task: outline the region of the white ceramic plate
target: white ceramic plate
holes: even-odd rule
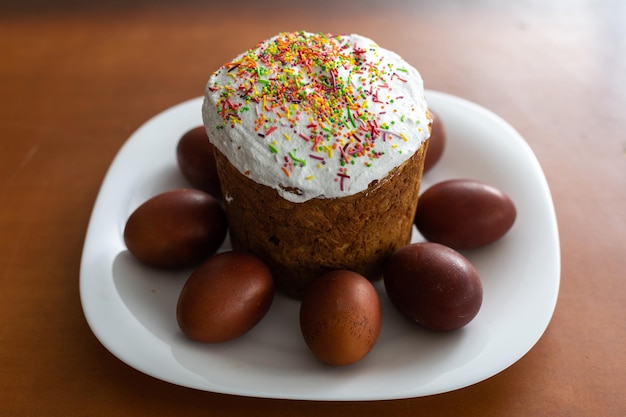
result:
[[[424,396],[459,389],[486,379],[510,366],[530,350],[546,329],[555,308],[560,280],[560,255],[556,218],[548,186],[538,161],[525,141],[511,126],[488,110],[465,100],[431,90],[427,94],[430,107],[439,114],[447,129],[448,141],[444,155],[437,166],[425,176],[422,190],[439,181],[452,178],[471,178],[485,181],[509,193],[519,211],[516,223],[506,236],[491,246],[465,253],[480,273],[484,288],[484,301],[478,316],[463,329],[450,333],[432,333],[418,329],[400,317],[388,301],[381,285],[377,283],[383,305],[384,322],[379,342],[366,358],[352,366],[335,368],[323,365],[309,352],[300,334],[298,321],[299,303],[278,295],[268,314],[258,326],[239,339],[223,344],[207,345],[188,341],[179,330],[174,316],[178,295],[190,271],[172,272],[157,271],[139,265],[126,250],[122,235],[126,219],[137,206],[160,191],[188,186],[178,172],[175,156],[176,142],[185,131],[201,124],[201,99],[194,99],[172,107],[148,121],[131,136],[112,163],[95,204],[86,237],[80,274],[80,293],[85,316],[92,330],[104,346],[125,363],[153,377],[176,384],[201,390],[256,397],[313,400],[377,400]],[[416,231],[414,241],[423,240]]]

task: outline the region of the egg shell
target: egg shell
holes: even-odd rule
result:
[[[454,179],[437,183],[429,188],[420,196],[414,222],[421,234],[429,241],[443,244],[458,250],[478,248],[494,242],[506,234],[515,222],[516,216],[516,208],[509,196],[499,189],[495,187],[482,182],[469,179]]]
[[[208,136],[204,127],[200,126],[187,131],[179,140],[176,150],[177,163],[182,174],[190,183],[194,187],[209,193],[219,199],[223,198],[218,177],[213,145],[209,141]]]
[[[218,200],[203,191],[192,189],[177,189],[158,194],[140,205],[129,217],[124,228],[123,237],[129,252],[146,265],[161,268],[179,268],[197,265],[217,251],[223,242],[227,232],[227,220],[226,215]]]
[[[477,271],[468,259],[453,249],[437,243],[421,242],[405,246],[393,253],[386,264],[384,274],[384,283],[387,294],[393,305],[404,315],[422,327],[429,329],[446,331],[459,329],[473,320],[478,313],[482,304],[483,292],[481,280]]]
[[[234,252],[223,252],[212,257],[197,268],[189,277],[179,295],[176,314],[179,327],[186,336],[194,340],[207,343],[219,343],[235,339],[248,332],[260,322],[268,311],[273,301],[274,289],[271,271],[262,261],[253,255]]]
[[[446,145],[447,139],[445,127],[439,115],[431,109],[432,121],[430,137],[424,163],[424,173],[429,171],[438,163],[442,156]]]
[[[361,275],[350,271],[339,270],[327,273],[319,277],[310,284],[302,300],[300,312],[300,325],[302,334],[307,345],[317,358],[329,365],[342,366],[354,364],[366,356],[377,342],[382,324],[382,310],[379,297],[371,282]]]

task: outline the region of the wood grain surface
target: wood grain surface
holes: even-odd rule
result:
[[[0,1],[0,416],[256,416],[526,416],[626,416],[626,328],[624,321],[626,298],[626,3],[618,0],[426,1],[254,1],[222,2],[200,1],[80,1]],[[78,286],[81,252],[91,210],[107,168],[127,137],[148,118],[179,102],[201,95],[209,74],[233,56],[279,31],[303,30],[339,33],[355,32],[375,39],[380,45],[396,51],[420,70],[428,87],[475,101],[501,115],[523,135],[541,162],[553,195],[560,231],[562,268],[560,293],[554,317],[540,342],[517,363],[490,379],[458,391],[422,398],[373,402],[316,402],[258,399],[196,391],[153,379],[120,362],[97,341],[82,314]]]

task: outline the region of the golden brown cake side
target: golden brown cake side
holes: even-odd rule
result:
[[[216,160],[222,189],[226,200],[230,236],[234,250],[250,252],[262,258],[272,270],[277,287],[292,297],[300,298],[307,285],[317,276],[330,270],[345,269],[356,271],[371,279],[379,279],[385,259],[394,251],[410,241],[413,218],[415,213],[427,144],[427,140],[413,156],[400,166],[392,170],[382,180],[373,182],[365,191],[341,198],[316,198],[300,203],[290,202],[281,197],[275,189],[258,183],[250,179],[233,166],[224,155],[216,150]]]

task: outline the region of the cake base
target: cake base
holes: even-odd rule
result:
[[[252,253],[261,258],[271,269],[276,287],[292,297],[300,300],[309,283],[318,276],[331,270],[344,269],[355,271],[372,280],[380,279],[385,261],[397,249],[409,243],[416,210],[428,139],[411,158],[379,181],[374,181],[365,191],[342,198],[314,198],[299,204],[284,199],[272,188],[257,183],[241,173],[219,151],[215,151],[218,173],[226,205],[230,237],[234,250]]]

